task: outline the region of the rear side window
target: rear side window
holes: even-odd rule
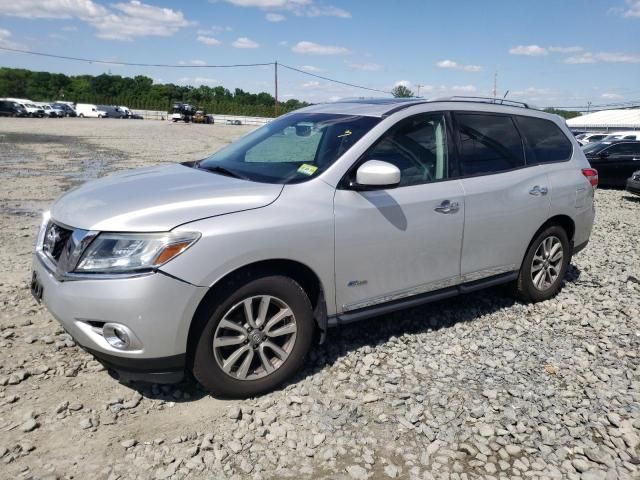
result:
[[[640,144],[628,143],[621,143],[612,146],[603,151],[611,155],[633,155],[640,154]]]
[[[527,143],[527,164],[537,164],[564,161],[571,159],[572,149],[572,145],[559,127],[551,121],[538,118],[519,116],[516,119],[519,128]]]
[[[511,117],[499,115],[477,114],[464,114],[455,114],[460,141],[460,167],[462,176],[468,176],[500,172],[525,166],[523,146],[521,138]]]

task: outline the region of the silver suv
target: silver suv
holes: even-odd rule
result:
[[[46,214],[38,236],[31,289],[76,340],[123,380],[178,381],[187,371],[214,394],[245,397],[271,390],[293,375],[302,365],[315,337],[323,341],[329,328],[503,283],[510,283],[518,297],[525,301],[549,300],[559,289],[572,255],[586,246],[594,218],[593,197],[598,178],[561,118],[511,102],[453,97],[445,100],[363,100],[312,106],[281,117],[203,160],[141,169],[107,176],[64,194]]]

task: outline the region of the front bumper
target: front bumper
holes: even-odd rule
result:
[[[52,314],[80,346],[92,354],[108,368],[112,369],[121,380],[144,380],[159,383],[168,383],[180,380],[184,373],[187,339],[190,324],[197,307],[208,290],[204,287],[198,287],[159,272],[135,277],[124,278],[88,279],[64,281],[58,280],[36,253],[33,263],[33,269],[41,287],[42,300]],[[138,348],[134,350],[121,350],[109,344],[102,334],[103,323],[116,323],[127,327],[137,336]]]
[[[629,179],[628,179],[626,183],[626,189],[627,191],[636,195],[640,195],[640,179],[636,181],[633,177]]]

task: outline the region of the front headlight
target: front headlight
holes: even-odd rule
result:
[[[200,238],[200,233],[168,233],[132,234],[100,233],[83,254],[75,270],[79,272],[102,273],[114,273],[149,270],[159,267],[183,252]]]

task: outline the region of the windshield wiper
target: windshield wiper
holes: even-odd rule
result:
[[[244,180],[248,180],[248,178],[236,172],[220,166],[210,166],[204,167],[197,163],[196,168],[202,169],[213,173],[217,173],[223,175]]]

